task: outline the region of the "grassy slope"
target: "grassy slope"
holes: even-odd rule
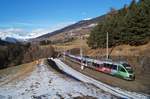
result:
[[[146,86],[150,86],[150,83],[148,82],[150,79],[150,70],[149,66],[150,62],[150,52],[149,54],[150,48],[150,41],[148,44],[140,46],[121,45],[114,48],[111,54],[111,57],[113,57],[113,59],[118,59],[119,56],[123,58],[128,61],[130,65],[134,68],[135,73],[138,83],[142,83],[142,85]],[[87,40],[84,40],[82,45],[83,49],[84,55],[87,55],[95,57],[97,56],[100,60],[101,57],[105,57],[106,49],[102,48],[98,49],[91,49],[87,46],[86,41]],[[57,51],[70,50],[68,49],[80,48],[81,44],[81,42],[78,38],[77,40],[74,40],[74,41],[63,44],[60,44],[54,45],[54,47]],[[111,50],[110,48],[109,51]],[[78,52],[79,54],[79,49]],[[149,91],[148,93],[150,94]]]
[[[34,64],[36,64],[35,61],[30,63],[20,65],[18,66],[11,67],[1,70],[0,71],[0,79],[1,77],[0,82],[0,86],[3,86],[1,85],[6,84],[15,80],[24,78],[26,75],[33,71],[36,65]]]
[[[59,51],[67,50],[76,48],[80,48],[82,44],[82,47],[84,51],[84,53],[90,56],[105,56],[106,51],[107,50],[103,48],[95,49],[90,49],[86,43],[86,40],[83,40],[81,44],[81,40],[79,39],[78,39],[74,40],[74,41],[63,44],[63,43],[61,44],[53,45],[56,50]],[[140,55],[146,56],[150,56],[150,54],[147,52],[150,51],[150,41],[148,44],[140,46],[135,46],[125,45],[121,45],[114,48],[111,54],[113,56],[142,56]],[[109,52],[111,49],[110,47]]]

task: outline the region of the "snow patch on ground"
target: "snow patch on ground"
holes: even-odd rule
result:
[[[95,97],[99,99],[109,99],[113,97],[113,98],[115,97],[110,94],[101,90],[102,89],[97,88],[92,85],[86,84],[73,79],[66,76],[50,70],[46,65],[40,64],[42,65],[38,65],[36,69],[30,75],[24,79],[20,81],[18,81],[12,82],[2,86],[0,86],[0,99],[46,99],[59,99],[63,98],[68,99],[72,99],[73,97],[82,96],[90,96]]]

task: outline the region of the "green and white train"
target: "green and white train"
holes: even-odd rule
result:
[[[132,68],[128,63],[124,62],[115,62],[107,60],[108,61],[104,61],[88,58],[90,57],[82,57],[69,54],[66,53],[65,55],[72,59],[73,60],[74,60],[79,63],[81,63],[86,67],[92,68],[98,71],[112,75],[118,77],[122,78],[126,80],[133,80],[135,79],[135,75]]]

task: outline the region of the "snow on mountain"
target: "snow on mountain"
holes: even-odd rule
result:
[[[16,28],[9,28],[7,29],[0,29],[0,38],[4,40],[8,37],[12,38],[21,39],[26,35],[26,32],[24,30]]]
[[[24,31],[26,30],[18,29],[11,28],[9,29],[0,29],[0,38],[4,40],[6,40],[6,38],[9,38],[7,37],[12,38],[23,40],[34,38],[35,38],[44,34],[51,32],[52,31],[48,29],[44,30],[46,29],[40,29],[34,30],[30,32]]]
[[[87,21],[85,20],[89,20],[93,19],[89,17],[84,19],[83,20]]]
[[[47,28],[39,28],[31,30],[30,32],[23,29],[17,28],[9,28],[1,29],[0,27],[0,38],[4,40],[7,38],[5,37],[15,38],[16,39],[25,40],[38,37],[45,34],[50,33],[57,30],[67,26],[75,22],[67,22],[65,23],[61,23],[57,24],[54,26]]]
[[[17,39],[9,37],[7,37],[6,36],[5,41],[12,43],[17,43],[19,41]]]

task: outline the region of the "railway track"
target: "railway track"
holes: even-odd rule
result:
[[[85,75],[84,75],[81,73],[73,69],[65,64],[59,59],[52,59],[54,62],[55,60],[55,62],[60,69],[72,76],[73,76],[81,81],[83,81],[83,82],[92,84],[100,88],[101,89],[102,89],[107,92],[112,93],[112,94],[117,96],[120,97],[125,98],[140,99],[146,99],[150,98],[146,95],[140,94],[135,92],[131,92],[118,88],[112,87],[99,81]]]

